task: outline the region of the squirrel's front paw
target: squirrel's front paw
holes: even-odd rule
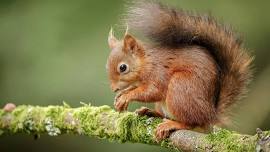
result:
[[[129,102],[129,101],[126,96],[127,95],[122,94],[124,95],[118,96],[120,97],[115,98],[114,105],[116,110],[120,112],[123,111],[127,110]]]

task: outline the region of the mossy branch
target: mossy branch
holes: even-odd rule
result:
[[[247,135],[243,135],[223,129],[216,129],[210,134],[204,134],[193,131],[185,130],[176,131],[167,139],[160,142],[156,142],[154,134],[156,126],[162,121],[160,118],[146,117],[141,117],[131,112],[120,113],[115,111],[108,106],[104,106],[96,107],[84,104],[82,107],[74,108],[69,107],[66,103],[62,106],[50,106],[46,107],[32,106],[27,106],[23,105],[16,108],[10,113],[0,109],[0,135],[10,135],[18,133],[25,133],[33,135],[47,134],[51,136],[57,136],[63,134],[75,134],[88,136],[92,136],[113,141],[128,142],[145,143],[143,144],[158,145],[171,149],[189,151],[252,151],[269,148],[269,132],[261,132],[253,136]]]

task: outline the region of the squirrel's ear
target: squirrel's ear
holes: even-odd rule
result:
[[[142,48],[134,37],[129,34],[126,33],[123,41],[124,42],[124,46],[123,51],[126,52],[130,52],[131,50],[131,53],[137,53],[141,54],[143,53],[143,49]]]
[[[118,41],[115,37],[114,34],[113,29],[112,27],[109,33],[108,40],[108,42],[110,49],[116,48],[115,47]]]

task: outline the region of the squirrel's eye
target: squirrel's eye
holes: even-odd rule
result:
[[[120,64],[119,64],[118,68],[118,72],[121,73],[127,73],[129,69],[127,64],[123,63],[122,63]]]

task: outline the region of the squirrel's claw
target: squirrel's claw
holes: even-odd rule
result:
[[[159,142],[164,139],[168,138],[170,135],[173,130],[174,132],[174,128],[171,128],[167,126],[167,124],[163,122],[164,123],[159,124],[156,130],[155,135],[156,141]]]
[[[142,107],[140,108],[135,110],[135,113],[140,116],[156,117],[158,117],[163,118],[162,114],[154,110],[150,109],[146,107]]]
[[[159,124],[156,130],[155,135],[156,141],[159,142],[164,139],[168,138],[172,132],[177,131],[175,130],[186,129],[190,129],[189,127],[184,124],[171,120],[167,119],[163,119],[163,122]]]
[[[122,96],[117,97],[114,103],[115,109],[120,112],[125,111],[127,110],[129,102],[127,98],[126,99],[125,95],[120,95]]]
[[[114,99],[114,105],[117,111],[126,111],[128,107],[129,102],[128,95],[127,97],[128,92],[136,88],[135,86],[130,86],[125,89],[119,91],[116,95]]]
[[[140,108],[135,110],[135,113],[140,116],[148,116],[148,113],[151,112],[151,109],[150,109],[146,107],[142,107]]]

